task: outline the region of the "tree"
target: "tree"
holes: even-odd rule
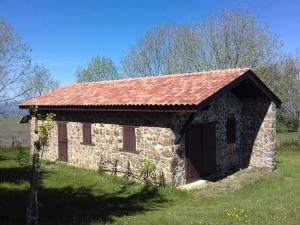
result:
[[[39,178],[42,159],[43,153],[46,149],[48,145],[48,142],[51,130],[54,128],[54,124],[53,120],[55,115],[51,113],[47,114],[40,114],[37,108],[31,108],[32,112],[34,116],[40,120],[41,122],[35,132],[36,134],[36,138],[34,141],[34,145],[32,157],[32,171],[31,169],[32,174],[31,178],[30,185],[26,215],[26,225],[37,225],[39,217],[38,208],[38,194]]]
[[[43,94],[47,93],[56,89],[59,87],[59,82],[53,79],[50,72],[44,65],[40,65],[36,64],[30,71],[29,75],[25,80],[24,78],[22,83],[21,88],[24,92],[24,96],[27,100],[28,99],[35,97],[40,96]]]
[[[210,17],[196,28],[196,32],[198,33],[200,41],[200,55],[201,67],[204,69],[221,69],[241,67],[248,67],[255,68],[260,65],[265,65],[271,62],[278,54],[278,50],[281,46],[281,44],[276,36],[271,35],[267,27],[259,23],[256,18],[247,11],[240,10],[238,11],[226,11],[220,16],[214,16]]]
[[[163,26],[159,26],[148,32],[146,34],[131,50],[127,56],[122,59],[123,68],[126,73],[131,76],[133,75],[137,76],[158,75],[164,74],[169,72],[170,68],[168,60],[174,45],[174,35],[176,31],[177,25],[165,25]]]
[[[227,11],[218,16],[212,16],[200,23],[193,25],[180,25],[176,24],[159,26],[148,32],[129,52],[122,60],[123,68],[128,75],[137,75],[141,76],[154,75],[182,72],[191,72],[215,69],[222,69],[240,67],[251,67],[253,68],[270,63],[278,54],[281,45],[276,36],[272,36],[266,26],[262,26],[249,12],[240,10],[241,11]]]
[[[77,82],[81,83],[84,82],[90,82],[106,80],[114,80],[119,78],[118,72],[116,67],[113,62],[110,58],[100,57],[101,56],[97,56],[93,58],[92,58],[88,65],[86,69],[78,68],[78,69],[75,75]]]
[[[283,103],[281,108],[278,111],[278,120],[286,125],[289,130],[296,131],[299,125],[300,115],[300,69],[299,65],[300,59],[299,55],[293,56],[292,54],[287,56],[282,56],[277,62],[256,68],[256,72],[264,81],[281,99]]]
[[[26,75],[27,72],[30,67],[30,59],[28,54],[31,51],[29,46],[23,42],[20,38],[14,31],[11,25],[7,22],[0,18],[0,102],[2,106],[4,103],[23,95],[27,90],[23,90],[19,88],[22,80]]]

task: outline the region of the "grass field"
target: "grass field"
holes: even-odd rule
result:
[[[296,145],[299,139],[299,133],[297,132],[278,132],[277,135],[277,145],[282,145],[289,144],[287,145],[291,144]]]
[[[163,189],[155,188],[139,183],[126,184],[121,178],[100,175],[92,171],[61,165],[44,164],[39,194],[40,198],[40,216],[41,224],[72,224],[77,225],[82,224],[86,225],[107,224],[131,224],[135,225],[148,224],[208,224],[212,225],[233,224],[295,225],[300,224],[300,149],[284,147],[279,149],[277,155],[278,169],[268,177],[236,192],[203,197],[198,191],[185,192],[169,188]],[[23,224],[25,213],[26,195],[29,184],[28,182],[29,176],[28,168],[20,168],[14,160],[17,154],[16,150],[0,150],[0,224]]]
[[[17,141],[22,143],[22,145],[29,146],[29,125],[27,124],[18,124],[20,117],[13,117],[11,118],[6,118],[0,119],[0,146],[11,146],[12,142],[13,141]]]

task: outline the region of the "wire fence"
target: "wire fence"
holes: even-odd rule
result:
[[[29,147],[30,145],[30,143],[28,139],[16,138],[12,138],[8,139],[0,139],[0,148],[14,148],[25,147]]]
[[[112,176],[118,175],[122,175],[125,179],[130,179],[149,182],[153,185],[165,188],[166,184],[166,179],[164,174],[163,171],[151,170],[147,170],[149,169],[145,168],[139,173],[131,171],[131,165],[129,161],[128,161],[126,166],[125,168],[118,165],[118,160],[116,159],[113,161],[109,160],[105,160],[101,158],[98,169],[98,172],[103,173],[107,173],[111,175]]]

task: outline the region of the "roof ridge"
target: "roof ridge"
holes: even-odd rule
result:
[[[238,71],[239,70],[250,70],[250,68],[248,67],[239,67],[237,68],[221,69],[215,70],[211,70],[195,72],[178,73],[161,75],[155,75],[140,77],[132,77],[124,79],[110,80],[96,81],[80,83],[78,83],[72,84],[67,86],[69,87],[75,85],[93,84],[97,83],[101,84],[117,82],[135,80],[143,80],[157,78],[168,77],[172,77],[185,76],[203,74],[212,72],[216,73],[233,71],[234,70]]]

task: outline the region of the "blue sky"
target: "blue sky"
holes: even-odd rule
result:
[[[252,13],[263,23],[267,23],[272,33],[280,35],[284,45],[284,51],[288,53],[295,53],[296,49],[300,49],[300,0],[287,0],[283,1],[275,0],[219,0],[203,1],[199,0],[183,1],[176,0],[168,1],[157,0],[147,1],[138,0],[84,1],[74,1],[38,0],[34,1],[26,0],[0,0],[0,16],[10,22],[24,41],[30,44],[32,49],[31,58],[34,63],[43,63],[49,68],[55,79],[59,80],[63,86],[74,82],[74,74],[78,66],[85,66],[91,57],[98,55],[110,57],[120,67],[120,60],[137,41],[151,28],[159,24],[176,22],[183,23],[196,22],[211,14],[219,13],[226,9],[247,9]]]

